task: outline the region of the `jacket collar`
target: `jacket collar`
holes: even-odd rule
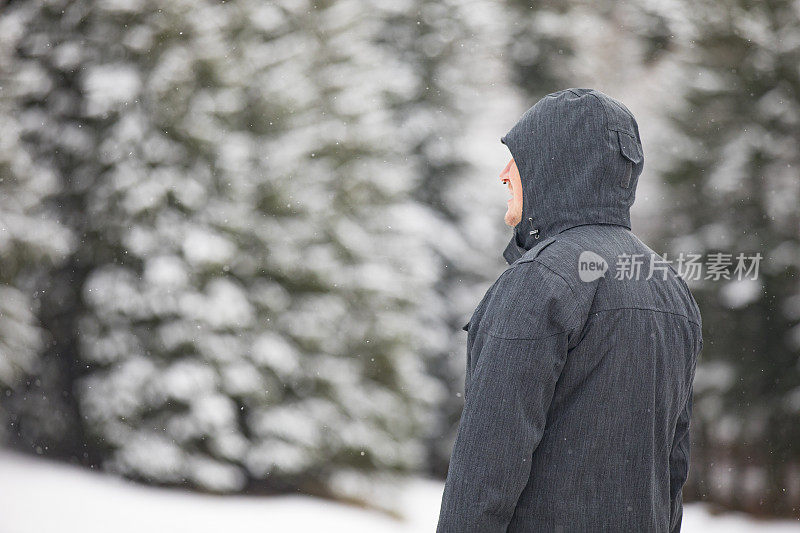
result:
[[[502,254],[504,258],[507,262],[510,265],[517,261],[527,250],[517,245],[516,240],[516,232],[510,240]]]
[[[502,255],[509,265],[510,265],[516,262],[531,249],[535,248],[538,245],[554,240],[554,235],[536,240],[536,244],[528,249],[524,246],[519,246],[517,241],[516,231],[504,250]],[[589,225],[606,225],[619,226],[629,230],[631,229],[630,225],[611,223],[588,223],[586,224],[577,224],[571,225],[557,232],[555,235],[562,233],[567,230],[578,226]]]
[[[510,266],[525,253],[525,250],[519,247],[515,241],[513,236],[506,246],[506,248],[503,252],[503,257]]]

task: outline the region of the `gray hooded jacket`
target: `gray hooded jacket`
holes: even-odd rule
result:
[[[452,454],[439,517],[438,533],[544,532],[679,532],[682,516],[682,487],[688,475],[690,450],[689,426],[696,359],[702,347],[701,318],[695,299],[674,269],[630,231],[630,209],[644,161],[637,121],[623,104],[596,90],[571,88],[547,95],[526,112],[501,141],[507,145],[519,169],[523,187],[523,217],[503,255],[510,265],[489,288],[468,321],[465,403]]]

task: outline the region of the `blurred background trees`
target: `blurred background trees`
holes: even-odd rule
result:
[[[692,47],[687,59],[687,89],[682,112],[673,115],[679,134],[669,170],[663,174],[670,200],[669,224],[662,233],[674,258],[682,249],[705,253],[732,253],[734,263],[739,253],[763,255],[757,279],[701,280],[690,285],[703,311],[706,341],[695,384],[693,477],[685,493],[756,513],[797,514],[800,497],[800,267],[800,109],[798,105],[800,49],[797,2],[771,1],[763,2],[726,2],[724,12],[713,2],[696,3]]]
[[[23,101],[30,95],[42,90],[37,70],[18,58],[17,47],[25,33],[24,16],[16,14],[0,17],[0,181],[0,307],[0,415],[4,423],[0,427],[0,440],[14,439],[24,432],[29,435],[66,431],[70,416],[61,407],[49,412],[41,395],[27,393],[26,388],[37,388],[42,380],[64,384],[60,371],[44,358],[48,345],[38,303],[41,294],[37,285],[37,274],[48,273],[64,260],[75,244],[74,236],[59,221],[59,214],[44,204],[59,190],[57,171],[53,161],[40,159],[35,150],[25,144],[21,138],[30,124],[44,118],[25,114]],[[62,399],[56,386],[50,407],[62,406]],[[32,417],[22,426],[20,419],[25,413]]]
[[[620,3],[582,1],[527,3],[344,0],[332,2],[234,0],[226,2],[12,1],[0,16],[0,335],[1,438],[11,447],[113,471],[146,483],[189,486],[208,491],[301,491],[349,498],[378,478],[406,473],[444,474],[462,403],[464,340],[461,327],[490,282],[506,267],[501,255],[510,231],[502,223],[504,188],[496,177],[509,158],[498,139],[537,98],[564,87],[594,87],[624,101],[638,117],[648,158],[634,210],[634,230],[672,257],[681,251],[762,253],[758,282],[701,281],[692,285],[703,312],[706,343],[698,364],[691,472],[685,496],[762,514],[797,514],[800,493],[800,281],[800,180],[798,176],[798,8],[792,2]]]
[[[55,213],[80,244],[41,281],[41,322],[50,339],[41,356],[58,367],[57,380],[30,381],[23,404],[35,396],[41,405],[16,422],[18,445],[50,450],[148,482],[190,485],[221,492],[245,489],[327,492],[337,483],[348,485],[363,471],[405,471],[426,465],[425,439],[445,387],[427,374],[427,366],[447,328],[435,311],[444,307],[432,286],[443,269],[416,231],[415,218],[426,216],[426,207],[411,198],[417,178],[407,158],[418,141],[411,131],[402,135],[399,109],[420,92],[421,76],[379,37],[396,12],[375,16],[380,7],[342,1],[309,11],[299,4],[155,2],[134,6],[122,3],[57,2],[18,8],[23,30],[17,45],[18,61],[35,74],[33,89],[12,100],[29,127],[19,138],[40,160],[53,162],[59,186],[49,199]],[[72,434],[29,432],[63,395],[72,410],[64,415]]]

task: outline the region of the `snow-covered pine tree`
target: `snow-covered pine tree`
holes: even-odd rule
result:
[[[0,22],[0,440],[15,445],[35,444],[41,452],[47,446],[48,438],[69,430],[64,411],[69,411],[69,402],[58,394],[58,390],[42,387],[42,381],[58,375],[58,364],[43,356],[50,339],[38,321],[39,295],[35,288],[37,276],[63,259],[73,245],[72,235],[45,206],[44,202],[58,190],[59,184],[50,160],[38,158],[36,153],[25,145],[23,138],[31,126],[40,122],[41,116],[25,109],[24,101],[41,96],[47,89],[47,79],[37,65],[19,60],[15,53],[24,33],[24,25],[30,10],[4,10]]]
[[[463,403],[466,334],[461,328],[480,297],[502,267],[500,253],[505,245],[500,233],[504,205],[502,185],[483,169],[498,173],[505,162],[486,160],[487,149],[475,150],[469,135],[480,135],[484,143],[498,144],[500,129],[478,128],[475,123],[491,112],[491,99],[497,95],[496,86],[506,87],[507,81],[501,68],[504,18],[502,7],[494,2],[482,0],[470,3],[417,0],[413,9],[397,10],[381,18],[381,43],[413,67],[418,91],[391,110],[397,124],[397,132],[407,149],[407,158],[417,176],[412,196],[425,208],[403,221],[408,229],[435,254],[437,264],[434,299],[420,307],[421,318],[435,330],[426,356],[428,372],[445,386],[447,393],[436,404],[435,419],[426,433],[428,441],[428,467],[431,474],[445,475]],[[496,198],[494,217],[487,216]],[[469,231],[474,226],[481,227],[481,232]],[[496,236],[494,251],[490,241]]]
[[[426,457],[421,437],[428,431],[431,406],[443,393],[440,385],[425,374],[421,354],[430,354],[442,335],[440,322],[426,323],[420,310],[441,300],[431,289],[442,266],[406,225],[410,217],[425,215],[426,208],[409,197],[418,177],[407,159],[411,135],[399,135],[392,111],[420,94],[420,75],[381,37],[382,21],[414,6],[367,1],[307,2],[69,2],[53,0],[25,28],[29,47],[48,46],[50,53],[35,55],[50,85],[38,97],[62,143],[77,147],[60,171],[81,201],[62,206],[83,240],[72,261],[82,269],[70,288],[79,304],[58,310],[75,317],[74,329],[57,329],[62,346],[75,346],[81,369],[75,384],[92,454],[108,469],[153,483],[186,484],[221,491],[252,489],[324,491],[349,487],[362,473],[402,471],[419,467]],[[80,106],[57,106],[65,82],[80,94]],[[61,149],[58,144],[44,144],[42,156]]]
[[[673,259],[681,252],[702,254],[703,260],[715,253],[731,254],[730,279],[703,279],[691,285],[703,312],[705,344],[695,383],[691,488],[696,496],[755,513],[797,514],[800,497],[800,451],[795,444],[800,441],[800,252],[800,151],[798,126],[800,82],[796,66],[800,61],[797,4],[789,1],[737,2],[692,2],[694,32],[684,72],[688,90],[685,108],[674,120],[681,135],[674,140],[674,163],[665,176],[670,200],[670,223],[665,229]],[[738,253],[762,255],[756,280],[734,276]]]

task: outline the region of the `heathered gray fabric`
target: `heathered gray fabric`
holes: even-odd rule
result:
[[[597,90],[572,88],[547,95],[524,114],[503,139],[520,169],[524,192],[523,217],[503,255],[510,265],[489,288],[468,321],[465,403],[453,450],[441,506],[437,533],[546,532],[679,532],[682,515],[681,489],[687,477],[690,453],[689,432],[694,371],[702,343],[700,311],[685,282],[631,231],[629,210],[644,160],[637,122],[625,106]],[[577,260],[584,251],[594,252],[605,260],[610,270],[594,281],[581,281]],[[641,276],[619,276],[615,266],[622,254],[642,254]],[[648,278],[651,259],[658,269]]]

